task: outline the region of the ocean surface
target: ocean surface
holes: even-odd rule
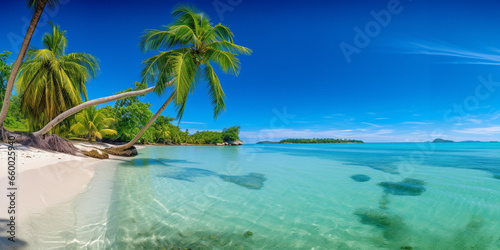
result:
[[[352,249],[500,249],[500,143],[366,143],[362,144],[299,144],[247,145],[235,147],[206,147],[202,146],[150,147],[139,150],[139,157],[100,166],[87,190],[60,211],[54,211],[52,216],[59,216],[64,213],[74,217],[75,224],[63,230],[54,228],[54,232],[40,233],[38,241],[39,246],[98,249]],[[51,219],[42,220],[44,228],[50,227]]]

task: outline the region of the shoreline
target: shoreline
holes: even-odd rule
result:
[[[83,154],[73,155],[62,153],[42,150],[37,148],[23,146],[18,144],[14,145],[16,154],[15,197],[15,211],[10,213],[8,208],[10,201],[8,195],[10,191],[7,167],[8,153],[7,145],[3,143],[0,147],[0,159],[6,167],[0,172],[0,188],[3,194],[0,199],[2,206],[0,210],[0,221],[5,222],[0,233],[0,245],[11,246],[7,240],[10,235],[7,234],[6,225],[10,220],[11,216],[15,216],[16,232],[15,242],[20,246],[27,244],[32,240],[28,233],[29,229],[33,229],[31,218],[38,217],[51,211],[66,203],[70,202],[85,192],[88,188],[89,183],[94,179],[97,167],[106,162],[101,160],[85,156]],[[74,144],[79,148],[85,148],[85,145]],[[112,157],[111,160],[123,158],[121,157]],[[32,232],[32,236],[36,236],[36,232]]]

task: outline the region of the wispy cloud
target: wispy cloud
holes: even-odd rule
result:
[[[329,119],[334,118],[341,116],[345,115],[344,114],[338,113],[337,114],[333,114],[324,116],[323,118]]]
[[[363,124],[371,126],[380,128],[381,127],[383,126],[377,124],[365,122],[360,122]]]
[[[475,64],[496,65],[500,65],[500,54],[498,50],[491,50],[484,52],[477,51],[461,48],[458,46],[450,44],[424,41],[419,42],[410,42],[406,47],[403,53],[414,54],[428,55],[435,56],[443,56],[453,58],[453,60],[448,61],[448,63],[467,64]]]
[[[411,121],[407,121],[402,123],[402,124],[406,124],[421,125],[430,125],[434,123],[430,122],[423,122]]]
[[[479,119],[469,118],[463,118],[464,121],[470,122],[476,124],[481,124],[483,121]]]
[[[375,118],[375,120],[386,120],[390,118],[382,117],[378,117],[380,118]]]
[[[376,131],[374,134],[378,135],[391,134],[395,131],[394,130],[388,129],[383,129]]]
[[[470,128],[458,130],[453,130],[454,132],[461,133],[470,134],[485,135],[489,135],[500,134],[500,126],[492,126],[490,127],[471,128]]]
[[[491,121],[496,120],[500,118],[500,112],[497,112],[496,115],[495,113],[491,119]]]

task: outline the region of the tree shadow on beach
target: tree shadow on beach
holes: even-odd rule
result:
[[[17,235],[14,239],[16,241],[14,242],[10,241],[9,239],[10,235],[7,234],[8,229],[8,225],[7,225],[10,221],[11,220],[4,219],[0,219],[0,233],[1,231],[0,238],[0,249],[27,249],[28,245],[26,241],[19,239]]]

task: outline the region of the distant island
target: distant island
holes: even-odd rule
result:
[[[443,138],[438,138],[434,140],[431,142],[436,143],[455,143],[455,141],[451,140],[441,139]],[[460,141],[457,143],[476,143],[483,142],[485,141],[471,140],[466,140],[464,141]],[[492,142],[497,142],[495,141],[489,141]]]
[[[284,139],[278,142],[266,141],[257,142],[257,144],[284,144],[303,143],[363,143],[363,141],[362,140],[344,139],[322,138],[304,139],[300,139],[296,138],[298,139]]]
[[[438,139],[433,140],[433,143],[452,143],[455,141],[450,140],[446,140],[441,138],[436,138]]]
[[[261,141],[259,142],[255,143],[257,144],[280,144],[280,142],[266,141]]]
[[[344,139],[323,138],[314,138],[312,139],[285,139],[280,141],[280,143],[284,144],[289,143],[363,143],[363,141],[362,140]]]

